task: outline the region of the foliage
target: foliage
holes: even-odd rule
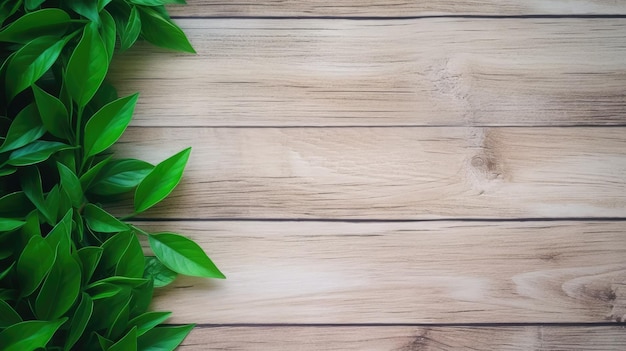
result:
[[[160,47],[194,53],[183,31],[171,21],[163,5],[184,0],[0,0],[0,242],[0,348],[5,351],[54,350],[174,350],[193,326],[162,326],[171,313],[148,311],[154,288],[168,285],[179,274],[215,278],[225,277],[196,243],[176,233],[148,233],[126,220],[149,209],[169,195],[181,179],[191,149],[186,149],[155,165],[140,160],[115,158],[110,148],[121,136],[129,124],[138,99],[137,94],[120,98],[106,77],[114,53],[129,49],[140,37]],[[109,204],[133,197],[134,211],[121,219],[106,211]],[[145,255],[138,236],[146,236],[152,253]]]

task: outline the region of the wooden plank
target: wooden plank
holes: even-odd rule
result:
[[[437,128],[130,128],[119,147],[119,157],[138,157],[155,163],[188,146],[194,146],[184,181],[171,197],[144,214],[153,218],[247,218],[380,219],[495,218],[626,217],[626,128]],[[128,209],[116,208],[119,214]]]
[[[619,326],[565,326],[486,327],[299,327],[238,327],[195,328],[180,348],[181,351],[227,350],[232,351],[290,351],[294,350],[303,351],[439,351],[477,350],[492,351],[560,350],[577,351],[622,351],[626,342],[626,330]]]
[[[613,14],[626,14],[626,3],[622,0],[618,1],[564,0],[484,0],[474,1],[470,0],[456,1],[451,0],[425,1],[354,0],[339,0],[331,2],[324,0],[266,0],[262,1],[254,0],[244,0],[233,2],[226,2],[218,0],[188,0],[188,6],[173,6],[169,7],[171,13],[176,16],[190,16],[194,17],[207,16],[301,16],[388,17],[447,15],[534,15]]]
[[[146,223],[140,225],[150,231],[176,231],[188,235],[198,242],[227,276],[228,280],[211,280],[183,277],[156,293],[154,307],[158,310],[174,310],[172,323],[397,323],[431,323],[598,322],[622,320],[626,314],[626,242],[623,222],[403,222],[387,223],[194,221]]]
[[[416,20],[362,21],[336,20],[179,20],[198,52],[197,56],[166,53],[144,45],[119,57],[113,67],[112,78],[125,93],[142,91],[134,126],[345,126],[440,125],[461,126],[626,124],[626,46],[622,45],[626,32],[626,22],[622,19],[487,19],[429,18]]]

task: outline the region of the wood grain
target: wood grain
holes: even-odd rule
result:
[[[182,232],[197,241],[227,276],[228,280],[207,280],[183,277],[157,293],[154,306],[158,310],[174,310],[172,323],[383,323],[438,323],[589,322],[622,321],[626,314],[626,244],[623,222],[420,222],[380,223],[195,221],[142,223],[149,230]]]
[[[283,327],[279,328],[259,327],[234,327],[196,328],[180,347],[180,351],[206,351],[208,346],[211,350],[248,351],[428,351],[456,351],[460,350],[507,351],[521,351],[534,350],[547,351],[556,350],[579,351],[622,351],[626,341],[626,331],[624,327],[614,326],[559,327],[549,326],[530,326],[526,327],[437,327],[431,328],[419,327]]]
[[[426,18],[410,20],[280,20],[244,19],[178,20],[198,51],[198,56],[167,53],[144,45],[119,57],[112,67],[112,80],[126,93],[142,91],[134,126],[359,126],[428,125],[467,126],[606,125],[626,123],[626,46],[622,45],[626,32],[626,21],[620,18],[503,19]],[[549,7],[562,2],[540,0]]]
[[[117,148],[119,157],[138,157],[155,163],[188,146],[193,148],[185,178],[169,199],[142,215],[154,218],[269,218],[358,219],[531,218],[626,217],[626,128],[430,128],[130,128]],[[125,209],[115,208],[119,215]]]
[[[575,14],[626,14],[626,5],[625,1],[589,0],[503,0],[480,0],[476,1],[468,0],[459,1],[445,0],[429,1],[381,0],[339,0],[330,2],[326,0],[310,0],[306,1],[298,0],[244,0],[233,2],[226,2],[218,0],[188,0],[188,6],[173,6],[169,7],[171,13],[176,16],[190,16],[194,17],[209,16],[306,16],[383,17],[394,17],[444,15],[529,15],[548,14],[552,15]]]

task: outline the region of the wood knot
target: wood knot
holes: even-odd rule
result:
[[[479,171],[485,175],[487,179],[491,180],[501,178],[502,174],[501,168],[498,164],[497,160],[493,157],[489,157],[488,155],[480,155],[478,156],[474,156],[471,160],[471,164],[475,169]]]

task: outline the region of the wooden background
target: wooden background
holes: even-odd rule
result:
[[[136,118],[122,142],[134,144],[125,154],[157,162],[187,146],[194,146],[185,179],[169,200],[147,213],[140,224],[154,231],[177,231],[197,240],[229,278],[224,281],[181,278],[158,294],[154,308],[175,311],[171,323],[198,323],[180,350],[375,350],[394,351],[439,350],[624,350],[626,339],[626,211],[626,1],[558,0],[401,1],[391,0],[188,0],[189,5],[169,8],[198,51],[198,55],[175,54],[143,45],[119,58],[111,77],[126,93],[142,91]]]

